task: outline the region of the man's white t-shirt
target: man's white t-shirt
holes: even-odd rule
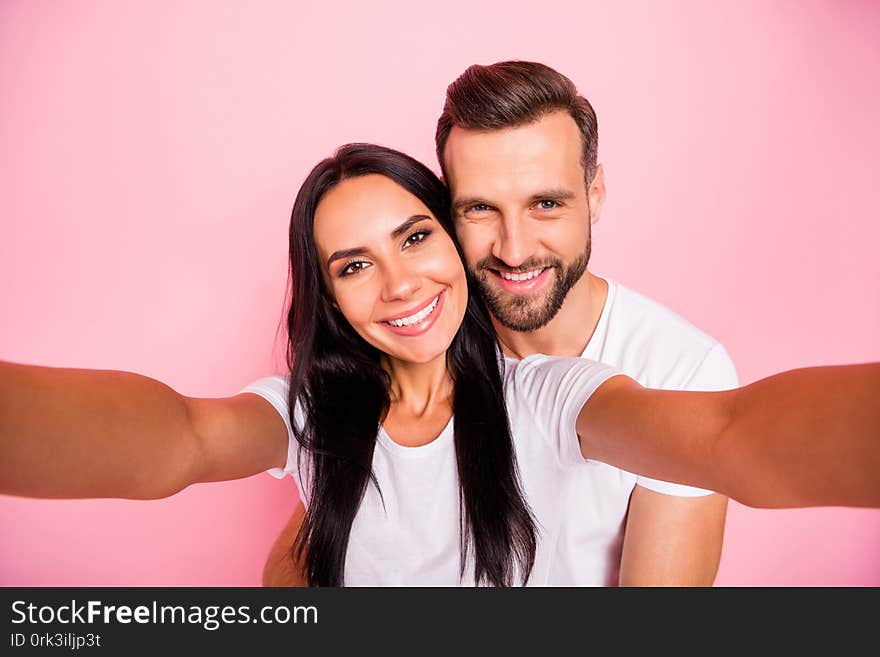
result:
[[[599,322],[580,360],[535,356],[519,361],[506,359],[505,394],[523,487],[534,514],[541,524],[536,560],[529,585],[617,585],[629,497],[637,484],[661,493],[680,496],[706,495],[710,492],[642,477],[599,462],[582,460],[578,449],[573,416],[599,384],[619,370],[651,388],[712,391],[737,387],[736,371],[723,346],[666,308],[608,279],[608,294]],[[387,505],[385,511],[372,484],[353,524],[345,570],[346,585],[441,585],[472,584],[473,564],[467,564],[464,580],[459,581],[459,493],[451,422],[433,442],[417,448],[399,446],[380,428],[373,465]],[[243,389],[266,397],[288,423],[286,378],[271,376]],[[278,478],[290,473],[297,483],[302,501],[307,504],[307,467],[297,473],[296,444],[292,439],[286,468],[269,471]]]
[[[344,567],[345,586],[442,586],[473,585],[473,562],[466,563],[461,577],[459,485],[453,436],[453,420],[432,442],[418,447],[406,447],[394,442],[380,426],[372,467],[382,493],[370,482],[353,522]],[[521,361],[506,360],[503,385],[523,494],[536,519],[538,534],[536,557],[528,585],[548,585],[559,557],[557,545],[566,516],[560,500],[571,487],[571,477],[584,461],[579,449],[575,425],[577,414],[591,394],[609,378],[619,373],[614,368],[581,358],[559,359],[536,354]],[[287,411],[287,377],[277,376],[259,380],[242,391],[262,395],[283,416],[290,435],[287,463],[283,470],[269,470],[275,477],[294,476],[303,502],[308,508],[310,495],[309,461],[293,437]],[[296,421],[301,422],[303,417],[297,412]]]
[[[722,345],[667,308],[607,278],[608,294],[599,321],[581,357],[612,366],[647,387],[674,390],[713,391],[735,388],[738,384],[737,374],[731,359]],[[566,497],[567,515],[558,545],[559,553],[548,581],[553,585],[615,586],[618,582],[627,512],[631,494],[637,485],[668,495],[693,497],[711,492],[655,480],[630,473],[597,461],[582,463]]]

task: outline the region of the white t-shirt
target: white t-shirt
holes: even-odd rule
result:
[[[716,391],[737,387],[738,381],[733,363],[722,345],[667,308],[607,278],[608,295],[597,326],[581,357],[613,366],[646,387],[675,390]],[[615,586],[618,582],[627,510],[635,484],[667,495],[686,496],[706,495],[709,491],[659,481],[636,475],[597,461],[588,461],[581,465],[566,496],[567,516],[558,544],[558,554],[548,580],[551,585],[574,585]]]
[[[520,405],[508,396],[508,409],[525,489],[543,503],[529,503],[545,526],[530,584],[562,586],[606,586],[617,585],[629,498],[636,484],[664,494],[683,496],[706,495],[708,491],[644,478],[599,462],[582,460],[544,489],[553,503],[545,504],[545,495],[534,488],[534,477],[519,455],[528,438],[529,425],[546,443],[553,430],[554,415],[548,418],[533,405]],[[608,279],[608,295],[598,324],[581,357],[610,365],[650,388],[712,391],[737,387],[736,370],[722,345],[664,307]],[[388,540],[364,539],[363,548],[378,547],[399,541],[416,554],[427,545],[433,546],[424,556],[395,558],[394,551],[373,550],[374,556],[361,555],[358,560],[381,559],[368,567],[357,566],[364,583],[457,584],[458,550],[458,493],[451,423],[435,441],[419,448],[402,447],[392,441],[380,430],[376,455],[381,455],[387,470],[392,461],[413,474],[405,479],[438,491],[448,491],[432,510],[423,510],[410,517],[407,511],[396,511],[398,521]],[[244,389],[265,396],[287,421],[287,404],[283,378],[274,377]],[[414,573],[413,568],[421,558],[427,564],[434,556],[437,564]],[[570,462],[574,452],[565,457],[564,441],[556,443],[561,462]],[[507,360],[508,380],[518,368],[515,361]],[[553,391],[553,377],[546,380],[545,393]],[[273,470],[272,475],[282,478],[286,471]],[[402,490],[410,496],[409,489],[391,486],[389,490]],[[290,460],[286,469],[297,478]],[[346,583],[355,583],[350,577],[346,563]],[[558,403],[564,393],[561,388],[554,402]],[[449,528],[434,533],[433,526]],[[306,500],[299,480],[301,499]],[[408,538],[395,535],[402,531]]]
[[[459,489],[453,434],[453,420],[430,444],[408,448],[393,441],[383,429],[379,430],[372,466],[382,494],[370,483],[352,524],[344,571],[345,585],[398,586],[410,585],[443,586],[473,585],[473,562],[467,563],[461,578]],[[529,585],[549,585],[561,552],[556,548],[566,516],[559,499],[573,488],[572,476],[585,463],[579,450],[574,420],[584,403],[603,382],[618,373],[614,368],[581,358],[559,359],[536,354],[521,361],[507,360],[503,384],[522,489],[539,527],[537,550]],[[291,473],[306,507],[309,503],[310,476],[307,460],[292,435],[287,410],[287,378],[278,376],[259,380],[242,391],[261,395],[278,410],[291,432],[286,468],[269,472],[278,478]]]

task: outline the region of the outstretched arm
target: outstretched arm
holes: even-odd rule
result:
[[[784,372],[732,391],[704,393],[644,389],[627,377],[612,377],[593,394],[578,415],[577,426],[582,455],[651,477],[698,486],[723,493],[740,502],[755,507],[782,508],[812,506],[847,506],[880,507],[880,363],[857,365],[820,367]]]
[[[172,495],[192,483],[239,478],[285,464],[288,439],[283,421],[270,404],[254,394],[244,394],[222,399],[199,399],[184,397],[159,381],[127,372],[53,368],[0,362],[0,493],[32,497],[63,498],[110,497],[152,499]]]

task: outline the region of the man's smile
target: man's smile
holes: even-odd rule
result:
[[[525,271],[515,271],[495,269],[490,269],[492,276],[498,283],[500,287],[509,293],[519,295],[526,294],[530,294],[544,287],[549,281],[551,277],[551,273],[554,268],[550,266],[544,266]]]

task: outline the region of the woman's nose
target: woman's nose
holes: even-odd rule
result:
[[[416,271],[405,265],[391,265],[385,267],[384,275],[383,294],[383,301],[389,301],[407,299],[421,288],[420,277]]]

